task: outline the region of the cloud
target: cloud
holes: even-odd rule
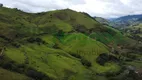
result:
[[[54,10],[59,9],[63,9],[68,8],[78,11],[86,12],[93,16],[97,16],[107,18],[117,17],[127,15],[137,14],[141,14],[142,12],[142,4],[141,6],[142,0],[136,0],[138,1],[134,0],[0,0],[0,3],[3,3],[5,6],[13,8],[17,8],[22,10],[26,12],[34,12],[32,13],[38,12]]]

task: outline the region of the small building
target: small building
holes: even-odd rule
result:
[[[3,4],[0,3],[0,7],[3,7]]]

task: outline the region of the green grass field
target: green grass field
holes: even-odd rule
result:
[[[20,74],[13,72],[0,68],[0,79],[3,80],[32,80],[32,79],[27,77],[22,74]]]
[[[70,53],[74,53],[79,55],[90,62],[91,62],[92,66],[90,69],[94,71],[96,73],[113,72],[118,72],[120,68],[117,64],[113,63],[108,63],[104,66],[100,66],[100,65],[96,63],[96,59],[99,54],[104,53],[109,53],[108,48],[103,44],[84,35],[80,33],[75,33],[73,34],[67,35],[63,38],[57,41],[53,38],[56,38],[52,36],[41,36],[45,41],[49,43],[49,45],[28,44],[23,45],[18,49],[9,47],[5,52],[6,56],[7,56],[11,59],[20,64],[25,64],[25,58],[27,58],[29,63],[28,65],[33,68],[48,75],[48,76],[52,77],[56,79],[62,79],[68,76],[76,78],[81,79],[83,80],[83,77],[81,77],[81,75],[84,76],[85,78],[84,80],[88,80],[87,79],[85,76],[87,76],[87,72],[89,77],[90,74],[88,73],[91,71],[81,64],[80,59],[78,59],[70,55]],[[53,49],[51,45],[55,45],[53,44],[58,43],[61,49]],[[52,41],[53,40],[54,40],[56,41]],[[18,54],[18,58],[17,56]],[[69,74],[66,74],[67,73]]]

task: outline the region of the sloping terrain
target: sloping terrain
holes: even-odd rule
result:
[[[116,49],[122,45],[128,45],[131,43],[127,40],[131,40],[124,36],[118,31],[108,26],[102,24],[82,13],[73,11],[69,9],[52,11],[48,12],[34,14],[32,13],[26,13],[16,9],[12,9],[1,7],[0,10],[0,63],[1,67],[11,71],[20,73],[33,78],[36,80],[95,80],[93,79],[102,80],[107,80],[106,74],[112,76],[120,72],[121,68],[119,64],[118,55],[113,55],[110,49],[114,47]],[[101,54],[105,54],[106,61],[102,62],[99,57]],[[103,65],[99,64],[103,62]]]
[[[135,34],[141,37],[142,37],[142,23],[139,24],[134,26],[131,26],[126,29],[126,31],[132,34]]]

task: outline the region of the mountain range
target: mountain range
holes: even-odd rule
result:
[[[117,18],[111,19],[110,18],[110,22],[112,22],[113,26],[117,27],[126,28],[130,26],[137,25],[142,22],[142,15],[140,14],[138,15],[130,15]]]

